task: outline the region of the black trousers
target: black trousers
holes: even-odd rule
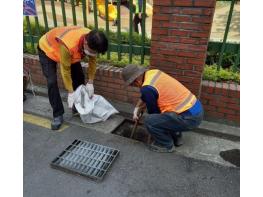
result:
[[[53,117],[57,117],[64,114],[64,109],[61,98],[58,86],[57,79],[57,62],[54,61],[47,56],[46,55],[44,51],[42,51],[38,46],[38,50],[40,63],[42,67],[42,71],[47,80],[47,84],[49,101],[53,110]],[[73,90],[77,89],[79,85],[81,85],[85,83],[85,79],[83,71],[80,62],[78,62],[71,65],[71,74],[72,80]]]
[[[140,19],[138,14],[135,14],[134,17],[133,21],[134,31],[135,32],[139,33],[138,26],[140,24],[142,30],[142,19],[141,17]]]

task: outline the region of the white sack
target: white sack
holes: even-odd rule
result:
[[[94,123],[107,120],[112,114],[120,113],[103,97],[95,94],[94,95],[91,100],[90,99],[86,90],[86,88],[84,85],[80,85],[74,93],[74,103],[76,108],[80,115],[81,119],[84,123]]]

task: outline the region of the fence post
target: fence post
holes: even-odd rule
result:
[[[120,11],[121,13],[120,6],[121,2],[120,1],[122,0],[117,0],[117,30],[118,46],[118,58],[119,62],[121,59],[121,22]]]
[[[31,43],[30,41],[31,45],[31,47],[33,51],[34,52],[35,52],[34,43],[32,32],[30,22],[29,16],[26,16],[27,29],[29,33]]]
[[[109,18],[108,14],[109,16],[108,7],[108,0],[105,0],[105,13],[106,25],[105,23],[106,27],[106,35],[109,41],[110,41],[109,32]],[[107,58],[109,61],[110,57],[110,50],[107,50]]]
[[[48,26],[47,16],[46,13],[45,4],[44,0],[41,0],[41,2],[43,14],[44,21],[46,33],[49,29]]]
[[[226,27],[224,35],[223,42],[220,53],[219,61],[218,63],[217,70],[220,70],[222,63],[223,58],[223,54],[225,49],[226,42],[228,34],[231,21],[233,12],[234,4],[236,0],[232,0],[231,3],[230,9],[229,13]]]
[[[72,13],[73,19],[73,24],[76,25],[77,25],[76,14],[75,4],[75,0],[71,0]]]
[[[86,5],[86,0],[82,0],[82,11],[83,15],[84,27],[87,27],[87,18]]]
[[[97,10],[97,0],[93,0],[93,7],[94,17],[94,21],[95,29],[98,30],[98,25]]]
[[[52,12],[53,17],[54,27],[57,27],[57,21],[56,16],[55,5],[54,0],[51,0],[51,4]]]
[[[133,8],[133,0],[129,0],[129,63],[132,63],[132,43],[133,27],[133,11],[134,13]]]
[[[61,0],[61,7],[62,11],[63,21],[64,26],[67,26],[66,14],[65,7],[65,3],[64,5],[65,1],[64,3],[65,0]]]
[[[145,39],[145,31],[146,33],[145,29],[145,25],[146,15],[145,17],[146,13],[146,0],[143,0],[142,11],[143,15],[142,13],[142,27],[141,25],[142,29],[141,30],[142,34],[141,41],[142,41],[141,56],[141,64],[144,64],[144,55],[145,51],[144,53]]]

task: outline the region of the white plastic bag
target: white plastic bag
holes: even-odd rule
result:
[[[79,113],[82,121],[85,123],[94,123],[107,120],[110,116],[119,112],[103,97],[99,95],[94,94],[94,96],[90,99],[86,90],[86,88],[84,85],[80,85],[74,93],[74,102],[75,106]]]

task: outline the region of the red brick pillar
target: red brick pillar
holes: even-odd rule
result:
[[[200,94],[202,75],[206,57],[206,54],[213,18],[216,0],[153,0],[153,7],[152,31],[151,52],[151,68],[157,68],[171,75],[181,82],[192,91],[195,95],[199,96]]]

